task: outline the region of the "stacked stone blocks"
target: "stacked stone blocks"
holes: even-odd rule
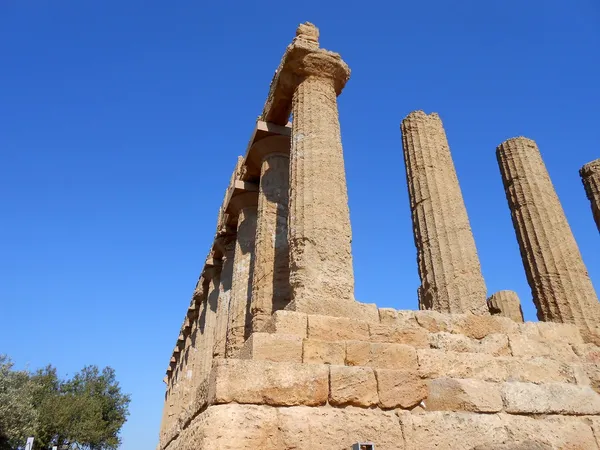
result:
[[[437,114],[413,112],[402,121],[402,136],[421,287],[418,291],[420,311],[398,311],[355,302],[351,248],[351,233],[337,100],[351,73],[339,55],[319,48],[319,32],[312,24],[301,24],[272,81],[265,106],[252,135],[245,156],[239,157],[219,211],[215,235],[183,322],[167,369],[165,402],[158,450],[225,449],[348,449],[356,442],[373,441],[378,449],[600,449],[600,345],[598,301],[535,143],[520,137],[499,145],[497,155],[526,271],[542,323],[524,323],[517,293],[502,290],[488,298],[472,233],[443,126]],[[596,172],[582,169],[582,179],[594,208]]]

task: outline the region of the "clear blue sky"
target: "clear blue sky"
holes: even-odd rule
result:
[[[504,288],[518,291],[528,320],[535,317],[495,157],[495,146],[509,137],[524,135],[537,140],[595,285],[600,290],[600,240],[577,172],[580,166],[600,156],[600,3],[596,0],[352,2],[303,1],[278,3],[114,0],[0,0],[0,350],[12,356],[19,367],[37,368],[51,362],[67,375],[87,364],[112,365],[125,391],[132,394],[131,416],[122,433],[124,450],[148,449],[156,446],[164,392],[162,380],[183,316],[214,232],[216,213],[238,155],[243,153],[266,97],[271,77],[299,22],[311,21],[321,28],[321,46],[341,53],[353,74],[339,102],[351,211],[357,299],[399,309],[415,309],[418,279],[401,148],[400,120],[413,110],[437,111],[444,121],[475,237],[489,294]]]

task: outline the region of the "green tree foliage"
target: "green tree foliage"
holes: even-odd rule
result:
[[[34,373],[13,371],[9,360],[5,359],[7,363],[0,367],[13,378],[18,375],[22,385],[20,395],[13,395],[14,399],[21,398],[20,403],[14,403],[13,409],[20,408],[20,415],[5,413],[0,405],[0,450],[7,448],[17,448],[17,444],[22,446],[27,436],[35,436],[35,449],[46,449],[55,445],[62,449],[110,450],[117,448],[120,443],[118,434],[128,415],[129,396],[122,393],[112,368],[106,367],[101,371],[95,366],[86,366],[70,379],[62,380],[58,377],[55,367],[49,366]],[[2,403],[3,383],[0,379],[0,403]],[[6,435],[6,447],[2,447],[1,440]],[[5,430],[13,430],[9,436]],[[17,421],[14,417],[24,417]]]
[[[37,411],[34,407],[33,396],[33,388],[28,371],[12,371],[13,363],[6,355],[0,355],[0,449],[3,450],[15,448],[26,441],[26,438],[34,432],[37,419]]]

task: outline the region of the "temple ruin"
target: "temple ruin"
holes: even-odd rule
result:
[[[524,322],[518,294],[504,290],[488,296],[471,227],[440,116],[416,110],[400,123],[419,275],[418,310],[402,311],[358,302],[354,297],[350,218],[337,101],[350,76],[350,69],[338,54],[319,47],[319,32],[313,24],[301,23],[273,78],[263,110],[254,127],[245,155],[238,158],[218,214],[215,232],[167,367],[165,400],[157,450],[228,449],[346,449],[389,450],[444,449],[495,450],[600,449],[600,304],[535,142],[525,138],[508,139],[497,148],[497,156],[523,263],[540,322]],[[583,167],[581,174],[594,211],[598,212],[598,166]]]
[[[580,174],[585,190],[587,197],[591,203],[592,213],[599,232],[600,230],[600,159],[597,159],[585,165],[580,169]]]

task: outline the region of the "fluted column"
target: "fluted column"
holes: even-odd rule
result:
[[[219,266],[205,268],[203,275],[209,281],[208,294],[200,313],[200,319],[203,324],[201,339],[199,343],[197,356],[198,360],[198,380],[202,380],[209,375],[212,367],[215,331],[217,318],[218,301],[220,292],[220,281],[221,267]]]
[[[290,301],[289,266],[289,258],[287,234],[289,173],[289,160],[290,138],[283,136],[271,136],[257,142],[251,150],[261,161],[261,170],[258,202],[256,240],[251,302],[252,327],[253,331],[261,331],[273,312],[284,308]]]
[[[226,356],[231,357],[241,348],[250,331],[251,326],[250,313],[250,299],[252,292],[252,282],[255,259],[255,246],[257,211],[256,198],[254,194],[250,204],[245,205],[239,209],[232,284],[230,297],[229,322],[227,333]]]
[[[587,197],[590,201],[594,219],[598,229],[600,232],[600,159],[597,159],[583,166],[580,171],[580,175],[584,186]]]
[[[600,324],[600,308],[597,297],[579,250],[537,146],[533,140],[522,137],[516,137],[508,140],[499,145],[496,152],[504,186],[526,274],[537,310],[538,318],[543,321],[562,322],[571,323],[592,329]]]
[[[489,314],[486,302],[486,289],[471,228],[444,129],[439,116],[435,113],[428,115],[421,111],[416,111],[409,114],[402,122],[401,129],[407,180],[420,279],[421,283],[418,293],[420,309],[430,309],[447,313],[472,313],[482,315]]]
[[[345,172],[338,114],[336,85],[344,84],[349,76],[349,70],[343,61],[327,54],[315,53],[304,57],[298,70],[300,81],[294,93],[292,106],[293,110],[292,145],[290,159],[289,241],[290,251],[290,281],[294,309],[312,313],[331,315],[345,315],[346,304],[354,300],[354,280],[351,249],[351,233]]]
[[[223,249],[222,268],[220,276],[220,285],[214,334],[213,358],[224,358],[226,353],[226,344],[228,323],[233,274],[235,245],[235,240],[223,244]]]
[[[522,310],[519,298],[516,292],[508,290],[503,290],[495,293],[487,299],[488,306],[489,310],[492,315],[500,315],[511,319],[516,322],[524,322]]]

